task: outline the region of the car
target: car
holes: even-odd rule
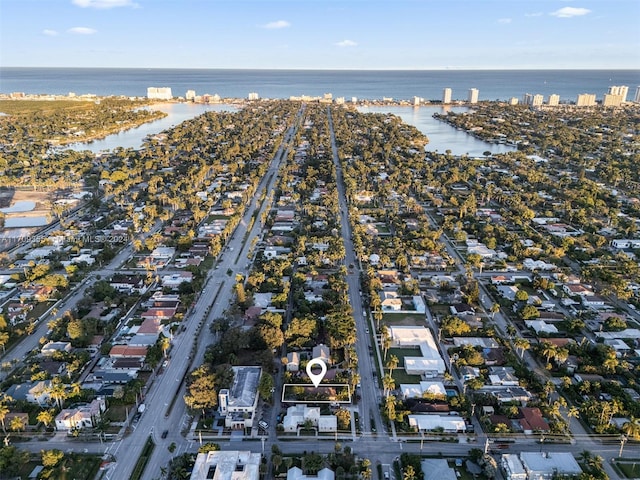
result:
[[[266,430],[268,429],[268,423],[262,420],[258,422],[258,425],[261,429]]]
[[[386,472],[384,474],[384,479],[389,479],[390,477],[389,478],[389,474],[390,473]]]
[[[164,439],[168,436],[168,430],[164,430],[161,435],[161,438]]]
[[[369,332],[369,328],[366,328],[365,330],[366,334],[367,334],[371,333]]]

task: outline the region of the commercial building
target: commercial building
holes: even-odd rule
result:
[[[241,429],[253,427],[258,399],[258,387],[261,375],[261,368],[256,366],[239,366],[233,367],[234,377],[234,381],[231,389],[221,389],[219,393],[219,411],[221,415],[225,416],[225,427],[233,429]]]
[[[261,454],[248,451],[213,451],[205,453],[199,453],[195,462],[190,479],[193,480],[258,480],[260,476],[259,473],[259,468],[261,460]]]

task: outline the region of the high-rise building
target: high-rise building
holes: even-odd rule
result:
[[[628,93],[628,86],[610,86],[608,90],[608,94],[621,96],[621,103],[622,103],[626,102],[626,98]]]
[[[147,98],[152,99],[169,100],[173,98],[172,96],[172,92],[170,87],[147,87]]]
[[[259,100],[259,94],[255,92],[250,92],[248,95],[248,100]]]
[[[540,106],[543,104],[544,98],[541,94],[535,94],[535,95],[528,93],[526,93],[523,98],[523,102],[525,105],[536,106]]]
[[[468,101],[471,105],[472,104],[478,103],[479,95],[479,90],[476,88],[470,88],[468,94]]]
[[[518,105],[519,101],[520,100],[516,97],[511,97],[509,100],[509,105]]]
[[[188,101],[194,101],[196,96],[196,94],[195,90],[187,90],[185,95],[185,99]]]
[[[639,85],[636,89],[634,100],[635,103],[640,103],[640,87]]]
[[[558,106],[560,101],[560,98],[558,94],[551,94],[549,97],[548,101],[548,105],[551,106]]]
[[[415,106],[419,106],[422,102],[422,98],[417,96],[414,96],[413,99],[413,105]]]
[[[620,106],[623,102],[623,96],[618,94],[612,94],[608,93],[603,95],[602,106],[615,106],[613,107]]]
[[[595,106],[596,104],[596,98],[595,94],[590,94],[584,93],[578,95],[576,103],[577,106]]]
[[[443,104],[447,104],[451,103],[452,93],[452,89],[448,87],[443,89],[443,93],[442,102]]]

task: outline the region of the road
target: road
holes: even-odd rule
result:
[[[185,323],[187,330],[179,335],[172,347],[171,361],[159,381],[152,388],[150,394],[145,401],[149,410],[145,411],[135,431],[122,441],[127,443],[126,451],[117,454],[117,466],[108,474],[111,479],[129,478],[147,436],[151,435],[157,445],[142,478],[147,479],[160,478],[161,468],[166,464],[169,454],[167,447],[174,441],[178,447],[177,452],[186,450],[192,443],[185,439],[180,432],[190,425],[190,418],[182,398],[186,390],[182,380],[190,370],[202,364],[207,346],[218,340],[209,328],[212,321],[223,316],[234,299],[235,274],[247,274],[253,239],[259,237],[262,229],[260,218],[270,205],[267,200],[257,205],[262,193],[274,191],[282,161],[286,158],[291,140],[295,134],[302,111],[287,132],[268,169],[261,181],[251,202],[247,207],[243,218],[228,242],[215,268],[209,272],[203,290]],[[250,231],[246,231],[257,208],[261,209]],[[174,397],[178,397],[169,414],[165,416]],[[196,343],[195,355],[189,355],[195,339]],[[168,429],[167,437],[163,440],[160,435]]]

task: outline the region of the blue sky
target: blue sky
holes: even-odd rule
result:
[[[220,68],[378,69],[495,69],[592,68],[597,69],[640,68],[640,0],[257,0],[0,0],[0,66],[71,67]]]

